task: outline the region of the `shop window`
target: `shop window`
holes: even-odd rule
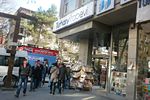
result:
[[[138,38],[139,36],[138,41],[138,57],[137,64],[138,70],[137,85],[137,97],[141,100],[149,100],[150,96],[150,26],[149,28],[150,24],[150,23],[146,23],[148,24],[142,24],[139,29],[138,32]]]
[[[126,96],[126,88],[127,84],[126,86],[127,76],[127,65],[128,55],[127,57],[128,53],[128,32],[125,31],[125,28],[124,30],[120,30],[117,32],[113,34],[113,41],[112,56],[112,66],[111,71],[112,69],[111,74],[111,91],[118,95],[122,96]],[[127,28],[126,30],[128,30]]]
[[[67,14],[76,9],[76,0],[65,0],[65,2],[64,9],[65,7],[64,12],[66,14]]]
[[[121,72],[127,72],[127,62],[128,56],[127,58],[128,52],[128,33],[119,33],[121,34],[116,34],[113,38],[113,50],[112,54],[113,52],[112,65],[115,66],[115,69],[113,70]]]

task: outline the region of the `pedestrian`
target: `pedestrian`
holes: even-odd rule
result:
[[[34,75],[35,83],[34,81],[35,87],[35,89],[39,87],[41,78],[40,74],[41,72],[40,73],[41,69],[40,60],[37,60],[35,64]]]
[[[24,84],[23,89],[23,96],[27,95],[26,94],[27,84],[29,73],[30,67],[29,63],[28,63],[26,58],[24,58],[23,61],[24,62],[20,65],[19,70],[19,80],[18,87],[16,91],[15,97],[19,97],[20,92],[22,87],[22,82]]]
[[[55,94],[56,87],[58,80],[59,69],[57,65],[57,63],[56,63],[52,64],[52,66],[50,72],[51,75],[50,80],[51,84],[50,82],[50,94],[54,94],[53,95]]]
[[[50,82],[51,75],[50,70],[51,72],[51,66],[49,66],[47,71],[49,78],[48,87],[50,87],[50,86],[51,80]]]
[[[39,82],[39,87],[43,86],[42,85],[42,74],[44,66],[43,63],[39,62],[40,70],[39,77],[40,75]]]
[[[48,66],[48,61],[49,60],[45,59],[43,64],[42,75],[42,85],[44,85],[47,72],[49,64]]]
[[[68,88],[69,89],[70,89],[70,85],[71,73],[71,68],[70,70],[71,65],[68,67],[66,67],[66,85]]]
[[[35,83],[34,85],[35,82],[34,69],[35,66],[31,66],[33,67],[30,67],[30,71],[29,76],[31,80],[30,85],[30,90],[28,91],[32,92],[30,91],[35,91]]]
[[[58,87],[60,95],[62,92],[62,89],[63,91],[66,86],[65,81],[67,73],[66,67],[64,63],[61,62],[59,66],[59,70],[58,79]]]

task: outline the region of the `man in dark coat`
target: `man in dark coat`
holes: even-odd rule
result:
[[[62,91],[62,89],[66,88],[65,87],[65,81],[67,72],[66,67],[64,63],[62,63],[59,65],[59,69],[58,80],[58,87],[60,95]]]
[[[20,92],[22,87],[22,83],[24,83],[23,90],[23,95],[25,96],[26,95],[27,83],[30,69],[30,67],[29,62],[28,64],[26,57],[25,59],[24,57],[23,62],[20,66],[19,71],[19,79],[20,77],[19,81],[18,86],[15,96],[15,97],[19,97]]]

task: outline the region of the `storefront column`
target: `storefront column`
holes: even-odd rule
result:
[[[92,38],[81,38],[80,41],[79,54],[79,61],[80,61],[85,65],[91,65],[92,59],[92,48],[93,44],[92,46],[93,43]]]
[[[138,34],[137,29],[137,25],[136,27],[133,23],[132,25],[131,23],[129,31],[129,35],[128,50],[128,60],[127,75],[127,94],[126,99],[129,100],[135,100],[136,94],[136,79],[137,69],[136,65],[138,64],[136,64],[137,58],[137,32]]]

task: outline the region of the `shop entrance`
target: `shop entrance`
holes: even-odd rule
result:
[[[96,86],[100,86],[100,88],[105,89],[106,87],[107,77],[108,63],[109,60],[107,55],[96,55],[98,56],[94,55],[93,54],[92,62],[93,60],[94,72],[95,72],[94,75],[95,79],[94,77],[94,82]]]
[[[138,100],[150,100],[150,22],[146,23],[144,23],[140,25],[139,24],[138,35],[138,55],[137,62],[138,70],[137,85],[137,96]]]

